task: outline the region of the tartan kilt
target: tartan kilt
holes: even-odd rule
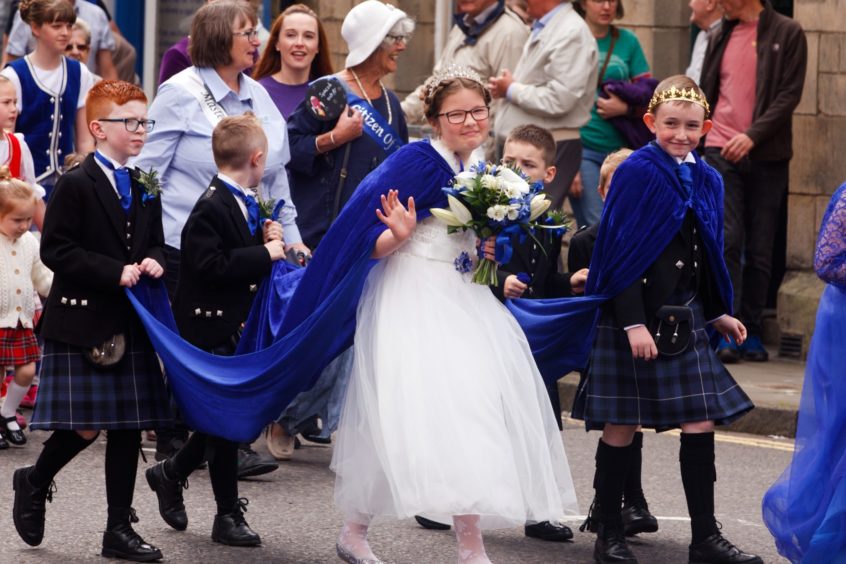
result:
[[[704,312],[699,298],[689,304],[693,312],[693,333],[687,350],[673,357],[660,355],[650,362],[633,358],[625,329],[618,327],[610,308],[606,308],[600,319],[588,366],[579,383],[572,411],[572,417],[585,421],[587,429],[602,429],[605,423],[642,426],[662,430],[678,427],[682,423],[712,420],[719,425],[729,424],[749,411],[755,406],[719,360],[711,347],[705,327]]]
[[[110,367],[94,367],[83,356],[83,348],[48,339],[45,341],[38,396],[30,427],[37,430],[68,430],[153,429],[172,425],[172,413],[169,406],[169,396],[158,358],[143,328],[137,323],[132,323],[126,335],[126,352],[120,362]]]
[[[0,329],[0,367],[14,367],[36,362],[40,359],[41,353],[37,340],[32,329],[22,327],[18,326],[17,328],[4,328]]]

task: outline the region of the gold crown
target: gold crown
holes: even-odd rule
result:
[[[699,105],[704,108],[705,112],[706,118],[710,115],[710,107],[705,97],[693,88],[682,88],[680,89],[675,86],[669,88],[660,92],[655,92],[649,103],[647,111],[652,114],[654,110],[660,104],[671,101],[682,101],[691,102]]]
[[[431,77],[426,81],[424,89],[427,99],[439,84],[457,78],[464,78],[478,83],[483,86],[485,86],[480,75],[470,68],[462,65],[451,64],[446,67],[435,71]]]

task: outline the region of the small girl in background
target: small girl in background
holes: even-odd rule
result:
[[[93,150],[93,141],[88,131],[83,108],[88,91],[94,83],[92,75],[85,65],[63,55],[72,35],[72,26],[77,19],[73,4],[64,0],[21,0],[20,5],[21,18],[30,26],[37,45],[33,52],[9,64],[1,73],[13,84],[17,100],[16,107],[20,114],[15,130],[24,134],[33,152],[35,180],[44,186],[48,196],[59,174],[64,156],[74,151],[87,153]]]
[[[14,366],[14,378],[9,384],[5,400],[0,410],[0,449],[8,448],[9,444],[22,445],[26,443],[26,439],[16,418],[16,410],[29,389],[35,375],[36,362],[40,357],[40,352],[33,330],[33,318],[35,311],[35,298],[33,290],[44,296],[48,294],[54,274],[41,262],[39,255],[39,243],[29,230],[37,207],[37,197],[35,191],[25,183],[12,177],[8,167],[0,166],[0,366]]]

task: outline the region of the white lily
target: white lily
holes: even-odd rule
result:
[[[526,194],[530,191],[530,185],[518,174],[512,170],[506,167],[501,167],[498,172],[499,185],[501,189],[507,193]]]
[[[476,173],[469,171],[463,171],[454,177],[454,185],[468,190],[473,190],[475,187],[475,183]]]
[[[465,225],[472,221],[472,215],[469,209],[456,198],[452,195],[448,195],[448,200],[450,211],[454,214],[458,221],[462,222],[461,225]]]
[[[509,220],[513,221],[518,218],[521,206],[520,204],[510,204],[507,214]]]
[[[547,211],[551,204],[551,200],[547,199],[544,194],[539,194],[534,196],[530,203],[530,215],[529,220],[533,221],[545,212]]]
[[[449,226],[456,227],[463,227],[464,225],[455,215],[454,213],[449,210],[444,209],[440,208],[431,208],[430,210],[431,214]]]

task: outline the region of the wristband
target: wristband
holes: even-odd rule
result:
[[[330,140],[334,148],[335,147],[337,146],[336,140],[335,142],[333,131],[328,132],[330,136]]]

